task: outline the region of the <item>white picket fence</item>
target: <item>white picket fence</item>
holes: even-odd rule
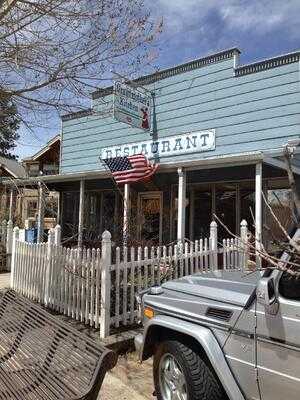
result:
[[[247,225],[244,220],[241,225],[241,238],[224,240],[220,246],[217,240],[217,224],[213,221],[210,228],[210,237],[197,241],[167,246],[136,248],[112,248],[111,235],[107,231],[103,233],[101,249],[72,249],[63,247],[60,242],[60,226],[50,231],[47,243],[35,244],[24,243],[19,240],[19,228],[14,228],[13,232],[12,255],[12,267],[11,284],[12,288],[29,298],[38,302],[60,313],[68,316],[100,330],[100,336],[103,338],[109,335],[111,328],[135,324],[137,320],[137,305],[135,297],[137,293],[154,285],[198,272],[206,272],[212,269],[222,268],[229,269],[244,268],[247,262]]]

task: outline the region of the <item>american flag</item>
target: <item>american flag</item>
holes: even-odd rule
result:
[[[118,157],[103,160],[110,170],[117,184],[136,183],[136,182],[147,181],[152,177],[158,168],[158,164],[151,164],[144,154],[137,154],[137,155]]]

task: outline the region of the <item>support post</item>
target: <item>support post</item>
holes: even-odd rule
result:
[[[45,290],[44,295],[45,293],[44,299],[44,303],[46,307],[49,303],[50,299],[50,293],[51,283],[50,278],[51,280],[52,259],[53,245],[55,242],[55,232],[53,228],[51,228],[48,233],[47,250],[47,261],[45,277]]]
[[[178,168],[178,205],[177,212],[178,210],[177,229],[177,238],[178,242],[183,242],[185,238],[185,228],[186,206],[186,171],[182,168]]]
[[[60,245],[61,243],[61,227],[60,225],[56,225],[56,227],[54,229],[54,241],[55,245]]]
[[[83,237],[84,221],[85,193],[85,181],[82,179],[80,182],[80,189],[79,208],[79,213],[78,232],[78,248],[82,248],[83,242]]]
[[[259,255],[259,250],[261,250],[262,236],[262,163],[257,163],[256,165],[255,190],[255,237],[256,243],[255,241],[256,253],[256,259],[257,267],[261,267],[261,258]]]
[[[11,258],[12,250],[13,232],[13,224],[12,220],[9,220],[7,224],[6,237],[6,255],[7,253],[6,262],[6,267],[9,272],[11,269]]]
[[[12,187],[10,190],[10,196],[9,211],[9,220],[11,220],[12,222],[13,218],[13,201],[14,191]]]
[[[44,238],[44,221],[45,201],[45,190],[41,182],[39,182],[39,189],[38,187],[39,194],[38,207],[37,226],[37,243],[42,243]]]
[[[248,262],[248,225],[246,220],[242,220],[240,224],[240,236],[241,240],[240,247],[241,247],[240,252],[240,266],[241,270],[247,270]]]
[[[130,188],[129,184],[125,184],[124,187],[124,191],[123,218],[123,245],[126,246],[128,241],[129,233],[130,225],[129,227],[130,215]]]
[[[15,264],[16,260],[16,256],[17,242],[19,238],[19,228],[17,227],[16,226],[13,230],[13,236],[12,245],[11,268],[10,285],[12,289],[16,289],[15,284],[16,265]]]
[[[194,239],[194,219],[195,201],[195,194],[194,187],[192,187],[190,191],[190,200],[189,207],[190,211],[189,220],[189,238],[192,242]]]
[[[110,328],[110,305],[111,297],[110,299],[111,283],[110,267],[111,265],[111,235],[109,231],[104,231],[102,235],[102,246],[101,269],[101,294],[100,317],[100,339],[104,339],[105,337],[109,336]]]
[[[211,263],[210,267],[215,270],[218,269],[218,227],[216,221],[212,221],[210,225],[210,243],[211,259]]]

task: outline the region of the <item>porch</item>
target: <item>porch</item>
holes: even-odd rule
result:
[[[275,224],[263,203],[262,192],[278,213],[281,223],[287,228],[292,222],[291,208],[292,196],[285,169],[265,163],[244,162],[231,164],[225,163],[209,167],[166,169],[165,165],[148,185],[136,184],[120,188],[116,187],[112,179],[103,176],[91,177],[87,174],[78,181],[66,176],[59,182],[48,181],[47,185],[60,192],[60,214],[59,221],[62,227],[62,238],[70,244],[94,247],[101,241],[101,235],[104,230],[110,230],[115,245],[121,245],[125,242],[130,245],[136,246],[169,244],[178,241],[188,240],[193,241],[209,236],[209,226],[215,214],[233,234],[239,234],[241,219],[248,221],[250,231],[255,235],[255,225],[257,235],[266,243],[269,239],[268,232],[263,230],[266,224],[271,229],[277,229]],[[219,240],[228,237],[228,231],[223,227],[219,227]]]

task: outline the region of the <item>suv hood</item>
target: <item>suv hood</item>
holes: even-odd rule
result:
[[[167,282],[162,285],[167,290],[179,292],[196,296],[243,307],[247,307],[252,301],[255,294],[257,284],[261,277],[261,272],[256,272],[246,275],[241,271],[235,271],[217,270],[206,273],[199,273],[172,281]]]

